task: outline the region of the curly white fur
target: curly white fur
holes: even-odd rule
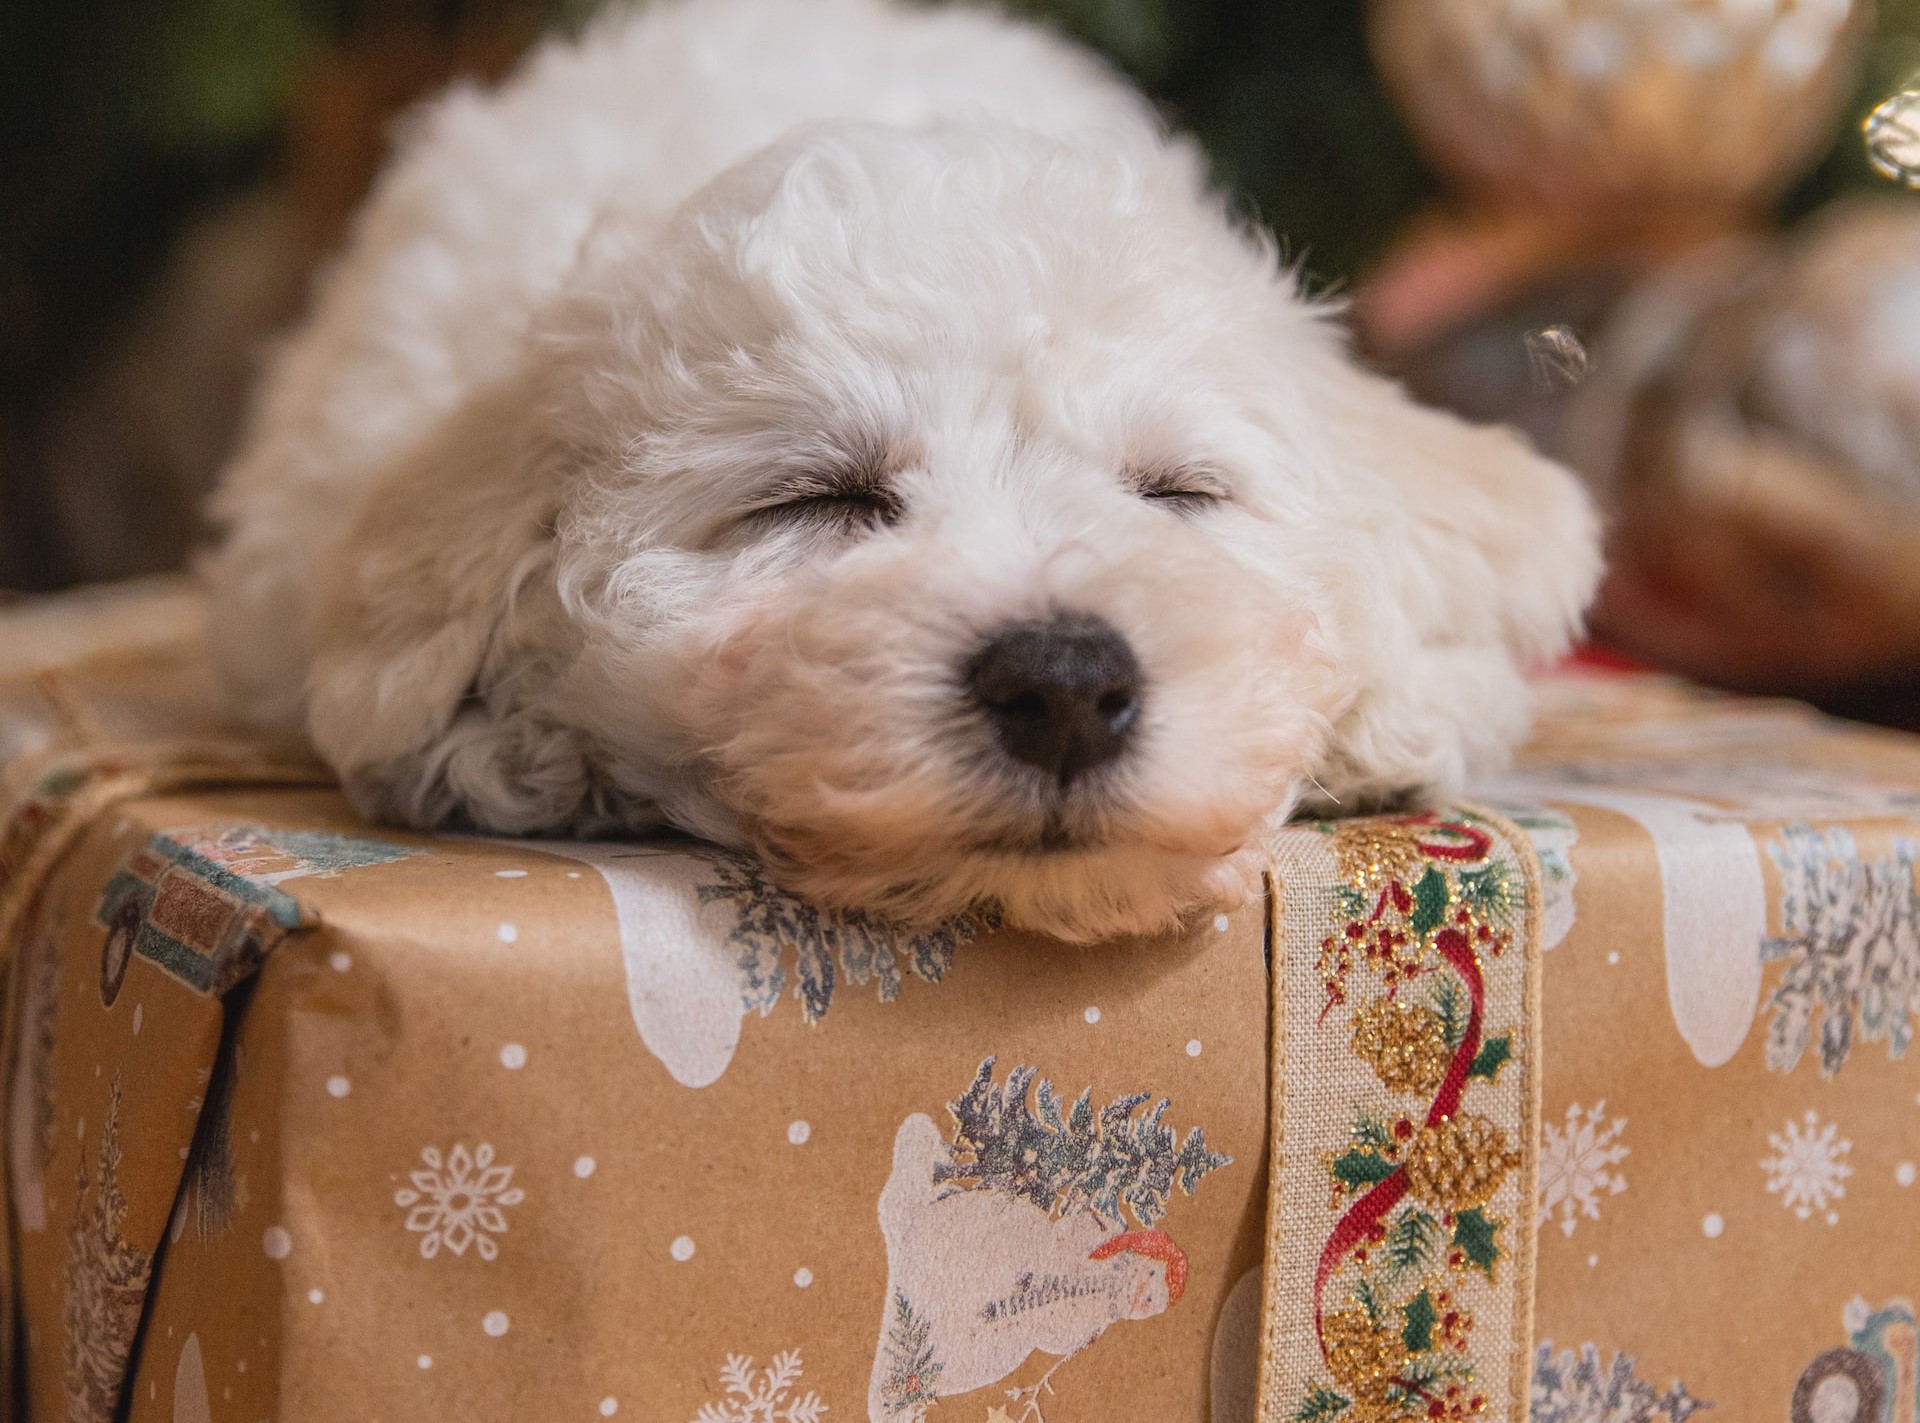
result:
[[[1424,410],[1351,363],[1327,314],[1305,303],[1264,237],[1232,222],[1206,189],[1199,156],[1094,60],[1035,30],[980,11],[893,9],[877,0],[695,0],[621,16],[539,52],[499,91],[456,90],[418,117],[305,326],[278,356],[216,507],[230,534],[211,564],[223,667],[248,712],[304,723],[364,810],[420,825],[464,821],[504,833],[679,827],[761,852],[799,890],[919,918],[994,898],[1014,921],[1076,938],[1149,930],[1232,903],[1250,888],[1256,836],[1313,782],[1342,801],[1451,786],[1518,738],[1528,704],[1518,665],[1562,650],[1597,579],[1595,522],[1573,480],[1512,437]],[[1059,610],[1099,615],[1128,638],[1148,683],[1127,756],[1064,790],[998,754],[956,671],[995,627]],[[784,482],[877,462],[901,517],[869,530],[750,512]],[[1229,497],[1187,514],[1141,498],[1127,480],[1141,469],[1205,470]],[[1075,848],[1040,849],[1047,826]]]

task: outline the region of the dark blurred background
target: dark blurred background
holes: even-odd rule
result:
[[[1889,721],[1920,721],[1920,95],[1899,99],[1920,69],[1918,0],[1586,0],[1021,0],[1018,5],[1100,48],[1202,140],[1244,211],[1274,228],[1315,287],[1350,297],[1360,349],[1429,399],[1520,426],[1588,476],[1610,512],[1616,567],[1595,626],[1617,651],[1734,687],[1796,693]],[[595,6],[576,0],[14,0],[0,8],[0,590],[33,591],[181,566],[202,531],[195,512],[233,437],[261,350],[291,320],[381,162],[395,116],[450,78],[498,76],[544,30],[579,26]],[[1888,101],[1878,120],[1876,167],[1862,124]]]

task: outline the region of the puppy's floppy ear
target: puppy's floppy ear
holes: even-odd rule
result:
[[[542,714],[538,699],[569,652],[568,628],[554,587],[551,521],[559,474],[552,454],[538,445],[525,389],[509,385],[471,398],[386,479],[327,563],[328,579],[318,591],[314,658],[308,697],[310,733],[360,810],[422,827],[467,820],[509,833],[579,824],[593,788],[578,735]]]
[[[1361,800],[1417,790],[1451,791],[1467,773],[1497,764],[1525,730],[1530,704],[1521,674],[1561,656],[1577,633],[1601,572],[1599,525],[1586,492],[1570,472],[1541,456],[1514,430],[1476,425],[1415,403],[1396,385],[1343,362],[1340,375],[1315,392],[1316,406],[1329,416],[1338,458],[1382,477],[1395,505],[1373,520],[1368,564],[1348,571],[1368,584],[1346,637],[1361,636],[1369,645],[1338,650],[1362,678],[1354,703],[1335,725],[1329,785],[1343,784]]]

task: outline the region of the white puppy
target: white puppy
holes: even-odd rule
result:
[[[1314,784],[1347,807],[1408,790],[1445,790],[1510,746],[1527,720],[1519,664],[1563,649],[1598,575],[1594,518],[1573,480],[1511,437],[1424,410],[1348,361],[1336,326],[1302,298],[1265,237],[1232,221],[1206,187],[1199,155],[1095,60],[1033,29],[983,12],[894,9],[875,0],[696,0],[620,16],[540,51],[498,92],[454,91],[417,118],[304,327],[278,356],[216,508],[230,533],[212,563],[217,646],[234,690],[255,717],[304,722],[361,809],[408,823],[589,834],[672,825],[760,853],[794,889],[916,920],[996,900],[1010,921],[1078,939],[1152,929],[1235,903],[1256,880],[1258,834]]]

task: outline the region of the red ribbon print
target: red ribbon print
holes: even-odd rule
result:
[[[1470,1013],[1465,1032],[1451,1060],[1447,1072],[1425,1117],[1429,1129],[1450,1117],[1458,1109],[1472,1065],[1480,1050],[1485,1000],[1484,979],[1468,935],[1449,926],[1435,933],[1434,946],[1466,983],[1470,998]],[[1408,1188],[1406,1168],[1403,1163],[1355,1202],[1339,1220],[1323,1251],[1315,1280],[1315,1326],[1323,1358],[1327,1357],[1323,1326],[1323,1298],[1325,1286],[1347,1254],[1368,1237],[1383,1217],[1401,1201]],[[1492,842],[1481,832],[1465,827],[1467,835],[1479,837],[1480,847],[1471,859],[1483,859]],[[1438,853],[1423,843],[1422,848]]]

